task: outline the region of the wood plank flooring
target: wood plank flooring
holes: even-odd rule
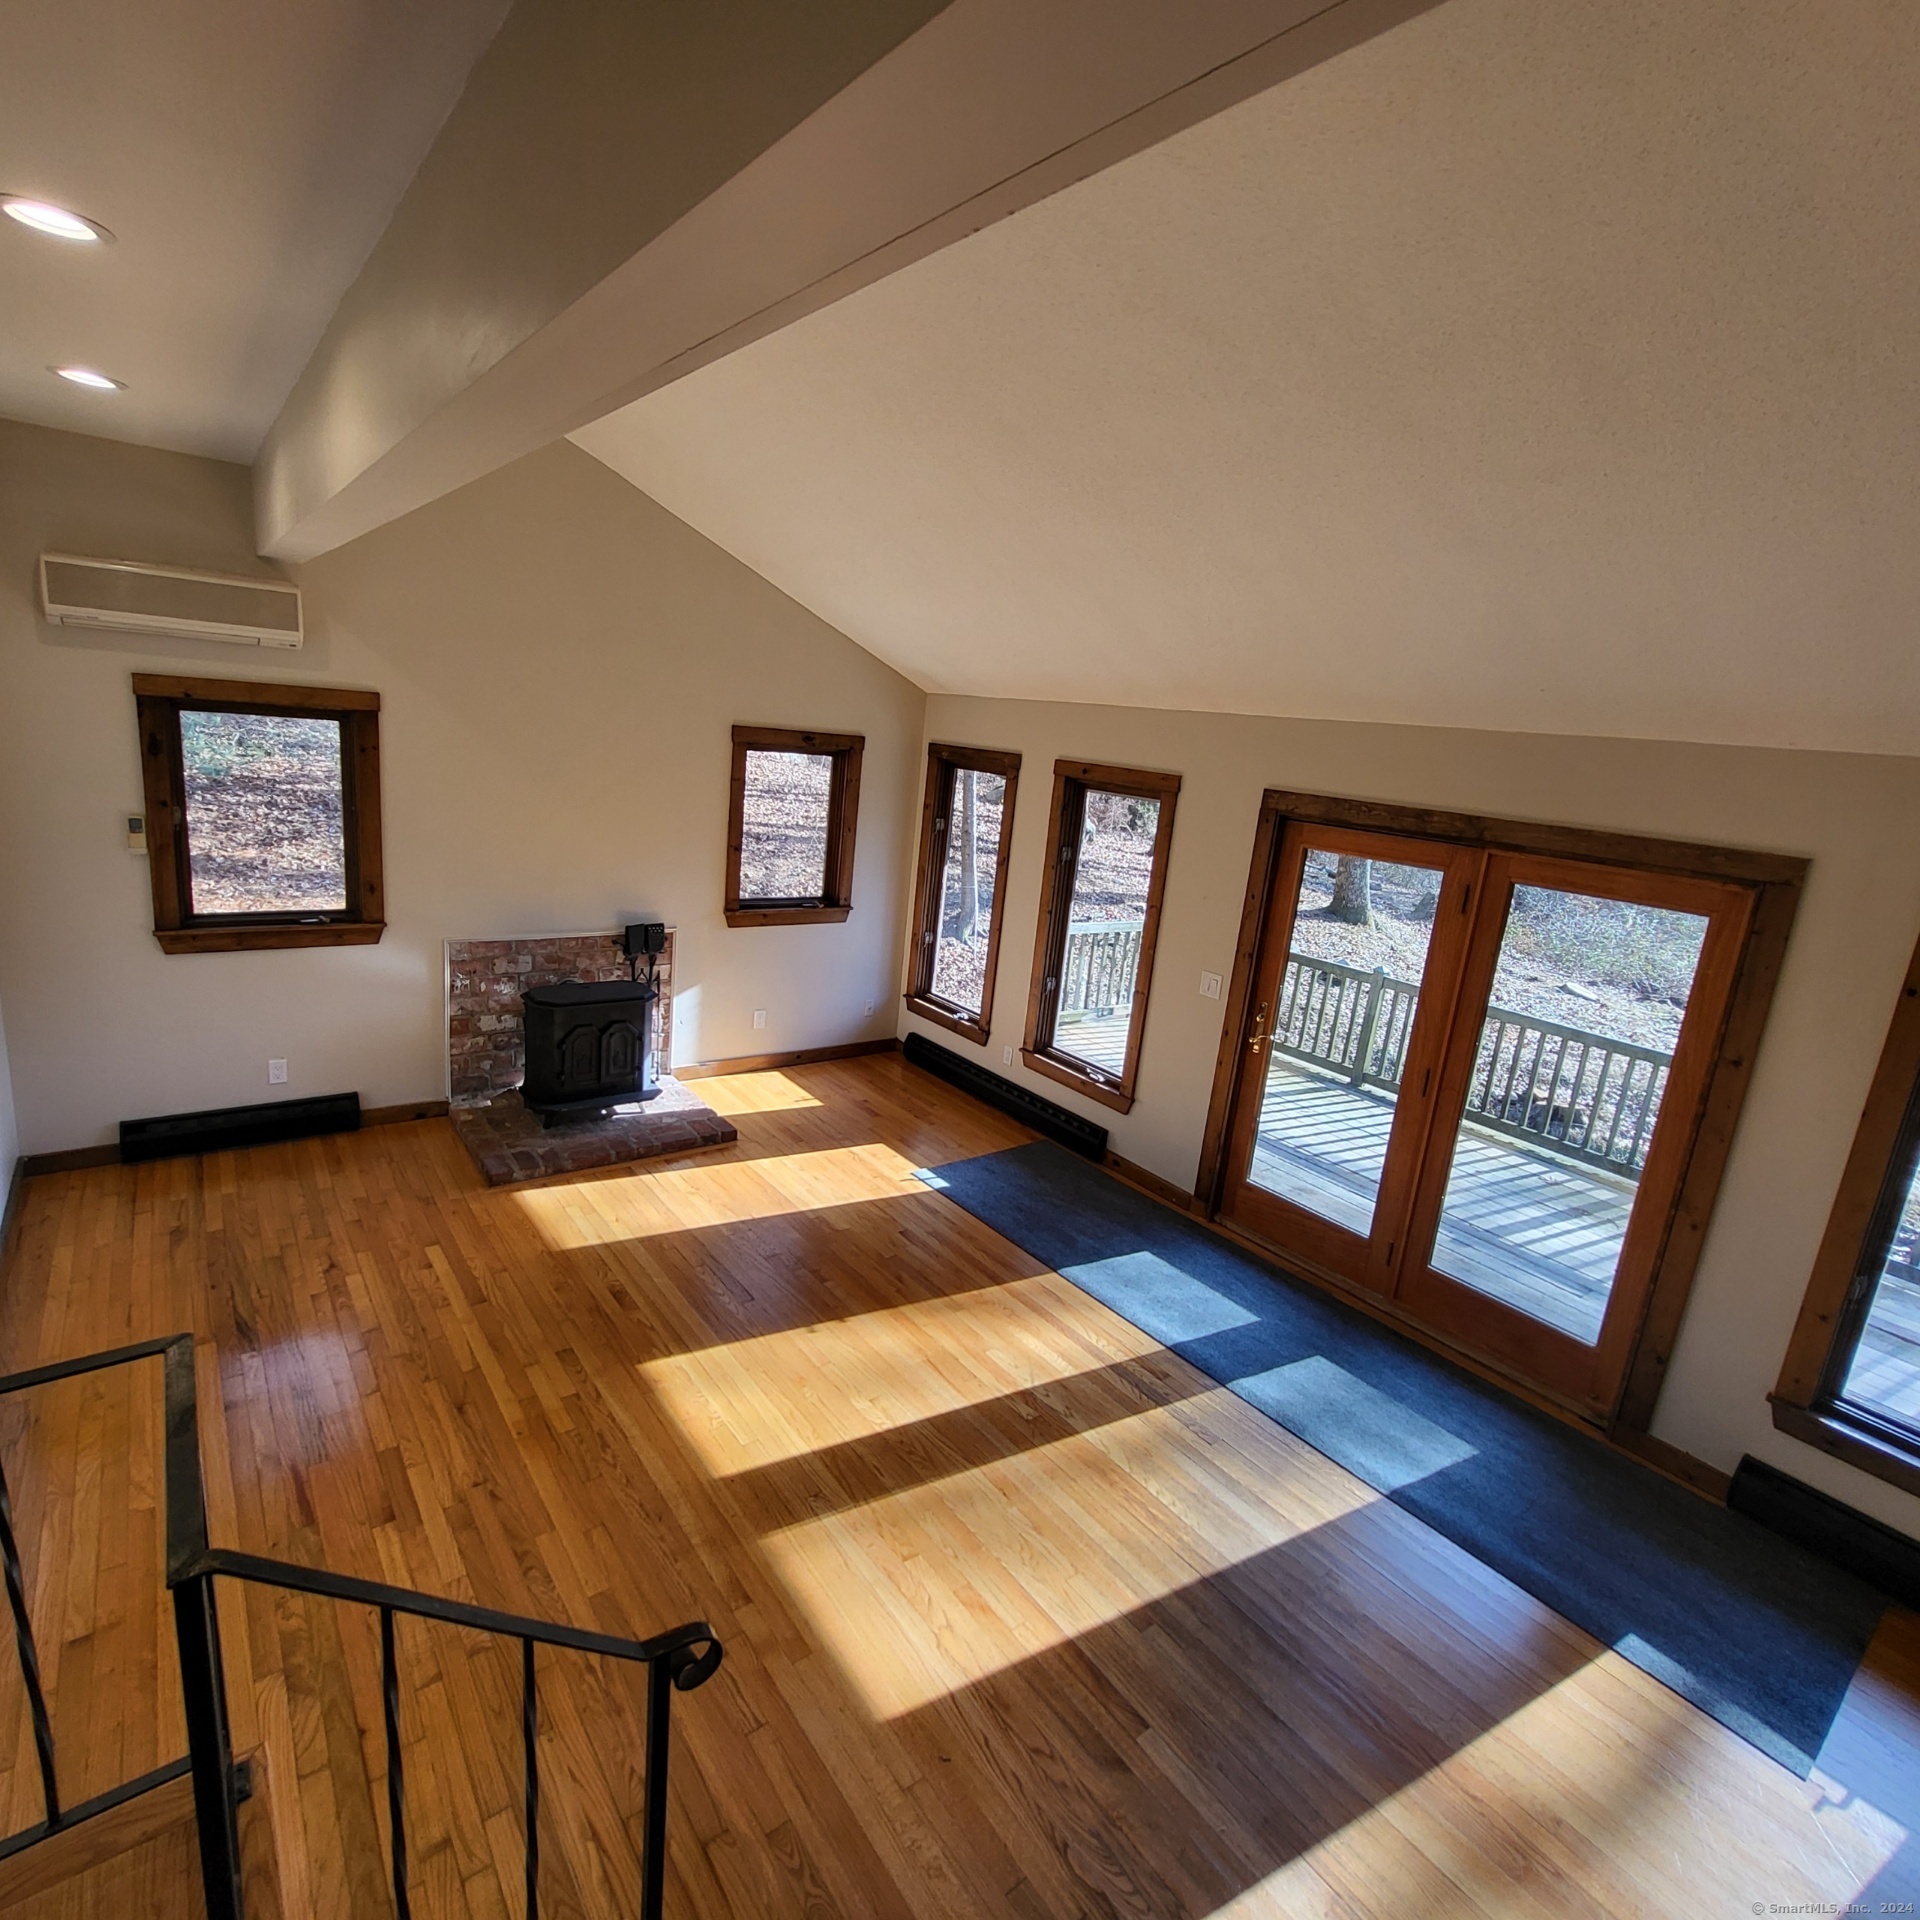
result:
[[[1895,1615],[1835,1730],[1836,1777],[1795,1778],[911,1178],[914,1168],[1027,1138],[1011,1123],[887,1056],[705,1083],[742,1135],[723,1151],[527,1189],[484,1190],[442,1121],[198,1160],[50,1176],[32,1182],[0,1305],[0,1363],[10,1368],[189,1327],[201,1337],[203,1444],[216,1540],[631,1634],[704,1614],[728,1644],[722,1674],[676,1704],[668,1910],[681,1916],[1738,1915],[1764,1903],[1896,1897],[1915,1860],[1899,1803],[1920,1770],[1920,1636]],[[158,1369],[36,1392],[0,1416],[72,1795],[171,1758],[182,1742],[157,1535]],[[359,1610],[226,1586],[220,1597],[238,1739],[262,1749],[284,1911],[330,1917],[387,1912],[375,1629]],[[469,1635],[402,1623],[403,1708],[416,1914],[517,1913],[521,1858],[515,1657]],[[633,1911],[641,1694],[625,1673],[558,1653],[541,1657],[544,1911],[567,1916]],[[0,1803],[10,1828],[36,1817],[31,1747],[11,1662],[0,1666]]]

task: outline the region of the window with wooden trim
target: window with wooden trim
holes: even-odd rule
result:
[[[725,909],[728,925],[735,927],[844,921],[850,913],[863,736],[736,724],[732,732],[733,748]]]
[[[1020,755],[937,743],[929,751],[906,1002],[914,1013],[982,1045],[989,1038],[1001,920],[1001,887],[1010,847]]]
[[[378,719],[380,695],[363,691],[140,674],[133,677],[141,747],[155,938],[168,953],[375,943],[384,931]]]
[[[1772,1403],[1778,1428],[1913,1492],[1920,1493],[1920,953],[1915,950]]]
[[[1133,1103],[1180,776],[1061,760],[1057,762],[1023,1060],[1032,1069],[1124,1113]]]

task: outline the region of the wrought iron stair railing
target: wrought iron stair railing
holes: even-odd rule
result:
[[[705,1622],[690,1622],[644,1641],[561,1625],[211,1545],[198,1444],[194,1339],[182,1333],[0,1377],[0,1396],[155,1357],[164,1360],[166,1581],[173,1600],[188,1754],[76,1806],[64,1806],[59,1794],[55,1746],[5,1475],[0,1463],[0,1558],[32,1725],[45,1809],[45,1819],[0,1841],[0,1861],[182,1777],[191,1775],[207,1920],[244,1920],[238,1811],[250,1789],[246,1766],[233,1758],[214,1583],[224,1577],[369,1607],[379,1618],[391,1874],[397,1920],[410,1916],[395,1616],[406,1615],[516,1639],[521,1643],[526,1915],[538,1916],[538,1710],[534,1651],[539,1645],[595,1654],[647,1667],[647,1698],[639,1909],[641,1920],[661,1920],[664,1902],[668,1763],[672,1696],[703,1685],[722,1663],[722,1643]]]

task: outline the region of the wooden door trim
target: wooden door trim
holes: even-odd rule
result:
[[[1705,1095],[1663,1243],[1656,1258],[1620,1397],[1606,1429],[1626,1443],[1647,1432],[1673,1352],[1778,978],[1809,863],[1801,857],[1620,833],[1269,789],[1262,796],[1195,1191],[1196,1208],[1217,1224],[1226,1175],[1228,1122],[1239,1091],[1261,930],[1284,830],[1291,823],[1360,828],[1503,851],[1563,858],[1590,866],[1624,866],[1746,886],[1754,896],[1747,932],[1736,966],[1718,1049],[1710,1061]],[[1425,1344],[1452,1354],[1458,1348],[1389,1313]],[[1294,1258],[1285,1249],[1268,1248],[1284,1262]],[[1341,1286],[1342,1295],[1359,1298],[1359,1290]]]
[[[1463,981],[1460,1014],[1486,1006],[1497,978],[1508,900],[1521,886],[1575,891],[1702,916],[1709,921],[1640,1190],[1654,1197],[1651,1213],[1636,1203],[1629,1220],[1600,1337],[1592,1346],[1518,1310],[1431,1263],[1466,1095],[1477,1068],[1478,1018],[1470,1038],[1454,1047],[1440,1094],[1433,1148],[1419,1175],[1419,1193],[1410,1221],[1410,1244],[1427,1250],[1405,1268],[1401,1297],[1440,1331],[1473,1341],[1605,1421],[1619,1403],[1701,1117],[1753,903],[1750,891],[1730,882],[1587,866],[1558,856],[1500,854],[1491,858],[1474,937],[1477,965]],[[1710,1025],[1699,1021],[1711,1006]]]
[[[1391,1294],[1398,1269],[1392,1255],[1404,1239],[1451,1024],[1436,1012],[1453,1004],[1486,856],[1475,849],[1357,829],[1333,828],[1293,821],[1281,833],[1250,986],[1255,1006],[1268,1005],[1272,1020],[1266,1047],[1243,1043],[1250,1071],[1240,1074],[1238,1095],[1228,1114],[1219,1196],[1222,1215],[1263,1239],[1281,1237],[1261,1216],[1289,1225],[1288,1244],[1322,1267],[1371,1292]],[[1298,897],[1307,858],[1317,851],[1430,871],[1437,882],[1436,910],[1418,985],[1419,1007],[1405,1045],[1405,1083],[1393,1104],[1386,1164],[1367,1234],[1360,1234],[1249,1178],[1252,1145],[1270,1071],[1271,1033],[1277,1030],[1285,974],[1294,952]],[[1394,1148],[1412,1143],[1410,1174],[1404,1152],[1397,1164]]]

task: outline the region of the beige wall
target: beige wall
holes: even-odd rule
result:
[[[763,0],[708,0],[700,7],[636,7],[623,0],[579,0],[563,10],[529,3],[511,9],[300,375],[258,457],[258,495],[263,549],[315,553],[324,543],[285,544],[290,533],[402,440],[936,13],[945,0],[858,0],[829,9],[799,9]]]
[[[821,1045],[890,1032],[923,703],[920,692],[573,447],[560,443],[305,568],[309,645],[300,655],[49,629],[33,604],[34,558],[44,547],[255,572],[245,469],[0,422],[0,997],[6,1009],[23,1153],[106,1141],[120,1118],[278,1097],[265,1078],[269,1056],[290,1061],[289,1095],[356,1088],[371,1105],[440,1095],[444,1077],[441,943],[446,937],[602,927],[645,914],[678,927],[675,1054],[684,1060]],[[125,848],[122,814],[142,804],[129,674],[159,668],[376,688],[381,693],[389,932],[375,948],[165,957],[152,939],[146,862]],[[841,926],[729,931],[720,917],[731,723],[738,719],[856,731],[867,736],[853,916]]]
[[[1655,1429],[1660,1436],[1727,1470],[1749,1452],[1905,1529],[1920,1535],[1920,1502],[1773,1431],[1765,1396],[1772,1387],[1920,921],[1920,760],[1192,714],[935,696],[928,700],[928,738],[1019,751],[1025,760],[1007,889],[990,1066],[1110,1126],[1115,1150],[1184,1187],[1193,1182],[1220,1032],[1221,1005],[1198,994],[1201,970],[1230,971],[1262,789],[1272,786],[1765,848],[1811,857],[1811,874]],[[1028,994],[1051,771],[1058,756],[1176,771],[1183,774],[1135,1110],[1122,1117],[1002,1059],[1018,1042]]]

